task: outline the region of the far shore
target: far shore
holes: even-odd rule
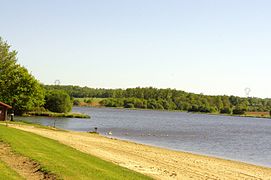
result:
[[[81,106],[72,106],[75,107],[82,107],[99,108],[104,108],[119,109],[136,110],[149,111],[153,111],[170,112],[179,112],[188,113],[197,114],[210,115],[225,116],[234,117],[251,118],[258,118],[271,119],[271,117],[269,116],[250,115],[245,115],[232,114],[216,113],[207,113],[197,112],[193,112],[177,110],[168,110],[154,109],[150,109],[134,108],[130,108],[118,107],[114,107],[98,106],[85,105]]]
[[[67,131],[61,131],[56,129],[42,128],[41,126],[12,123],[7,126],[30,132],[49,138],[54,139],[62,143],[81,151],[101,158],[119,165],[144,174],[152,177],[156,179],[237,179],[270,179],[271,175],[271,168],[264,167],[230,160],[225,160],[220,158],[216,158],[203,155],[199,155],[185,152],[175,151],[136,143],[102,136],[97,134],[79,132]]]

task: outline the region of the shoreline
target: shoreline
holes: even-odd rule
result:
[[[137,143],[126,140],[118,140],[120,139],[106,137],[101,135],[70,131],[61,131],[41,128],[34,125],[14,124],[9,124],[9,126],[15,128],[30,132],[49,138],[53,139],[86,153],[91,154],[103,159],[135,171],[139,172],[157,179],[200,179],[204,178],[221,179],[267,179],[271,177],[271,168],[230,160],[204,155],[200,155],[188,152],[178,151],[147,145]]]
[[[105,137],[111,139],[115,139],[121,141],[125,141],[130,143],[134,143],[142,145],[149,146],[157,148],[166,149],[164,150],[174,151],[178,152],[185,153],[202,156],[213,158],[215,158],[228,161],[233,161],[235,162],[247,164],[261,167],[266,168],[270,168],[271,170],[271,164],[270,166],[262,164],[260,164],[256,162],[248,162],[248,161],[231,158],[221,156],[211,155],[213,154],[208,154],[200,152],[192,151],[188,151],[180,149],[168,148],[170,147],[156,145],[142,142],[132,140],[124,138],[116,137],[111,135],[111,136],[103,134],[99,134],[100,136]]]
[[[245,115],[231,114],[213,113],[208,113],[196,112],[192,112],[177,110],[169,110],[153,109],[149,109],[133,108],[115,107],[97,106],[90,106],[86,105],[84,106],[72,106],[75,107],[95,108],[102,109],[100,108],[114,109],[135,110],[146,111],[150,111],[167,112],[178,112],[187,113],[196,114],[205,115],[220,116],[233,117],[250,118],[268,119],[270,119],[271,121],[271,117],[261,116]]]
[[[33,116],[31,117],[36,116],[51,117],[62,118],[77,118],[88,119],[92,118],[88,115],[80,113],[74,112],[63,113],[59,113],[47,111],[33,111],[25,113],[22,116],[26,117]]]

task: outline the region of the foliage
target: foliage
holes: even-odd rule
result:
[[[73,102],[74,107],[75,106],[79,106],[80,105],[80,101],[78,99],[74,99]]]
[[[59,179],[151,179],[145,176],[127,169],[105,161],[93,156],[86,154],[53,140],[30,133],[0,125],[0,139],[9,144],[13,150],[17,153],[21,154],[41,164],[43,170],[57,175]]]
[[[66,113],[71,111],[72,107],[72,103],[70,97],[65,91],[54,90],[52,91],[48,91],[45,96],[45,103],[44,107],[50,111],[60,113]]]
[[[159,89],[151,87],[147,88],[143,88],[137,87],[138,88],[118,89],[98,89],[85,87],[73,86],[58,86],[46,85],[45,88],[49,90],[57,89],[66,91],[69,95],[78,98],[106,98],[101,101],[102,105],[109,107],[120,107],[150,109],[181,110],[181,111],[200,112],[209,113],[242,114],[246,111],[253,111],[258,112],[269,111],[271,108],[271,99],[264,99],[251,97],[245,98],[234,96],[211,96],[199,94],[188,93],[183,91],[172,89]]]
[[[84,99],[84,102],[87,103],[92,103],[94,101],[91,99]]]
[[[59,117],[74,118],[90,118],[90,116],[86,114],[78,113],[56,113],[48,111],[34,111],[32,112],[28,112],[25,114],[22,115],[25,116],[40,116],[55,117]]]
[[[232,114],[232,109],[229,107],[225,107],[219,111],[221,112],[219,113],[226,114]]]
[[[17,57],[16,59],[17,52],[11,50],[9,45],[0,38],[0,101],[2,101],[13,106],[16,114],[21,114],[22,112],[31,110],[35,107],[44,105],[44,89],[39,83],[27,70],[27,69],[17,64]]]

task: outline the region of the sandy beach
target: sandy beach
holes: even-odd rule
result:
[[[119,165],[152,177],[155,179],[223,179],[262,179],[271,180],[271,168],[262,167],[234,161],[193,154],[159,148],[111,138],[104,137],[100,135],[80,132],[67,131],[58,131],[49,129],[45,129],[27,125],[8,124],[10,125],[8,126],[30,132],[49,138],[53,139],[81,151],[101,158]]]

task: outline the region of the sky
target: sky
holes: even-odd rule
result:
[[[245,88],[249,88],[249,96],[266,98],[271,96],[271,85],[270,81],[271,71],[271,0],[265,0],[113,0],[6,0],[0,0],[1,8],[0,15],[1,19],[0,30],[0,36],[10,44],[14,50],[18,51],[18,63],[26,67],[42,84],[54,84],[55,80],[60,80],[61,85],[75,85],[102,88],[156,87],[161,88],[173,88],[190,92],[212,95],[230,95],[247,96]]]

